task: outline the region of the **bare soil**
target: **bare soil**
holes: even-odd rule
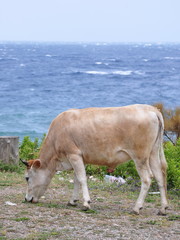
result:
[[[108,185],[98,180],[93,181],[89,179],[89,184],[90,194],[92,202],[91,206],[92,210],[85,212],[81,211],[82,205],[81,200],[76,207],[72,207],[66,206],[72,190],[73,185],[70,180],[72,175],[67,175],[65,179],[57,175],[53,180],[49,188],[45,194],[45,197],[40,199],[40,203],[36,204],[26,203],[23,201],[26,189],[26,185],[21,175],[16,182],[15,177],[10,181],[1,180],[4,184],[0,185],[0,239],[61,239],[77,239],[92,240],[111,239],[156,240],[176,240],[180,238],[180,224],[179,220],[180,212],[178,206],[178,198],[170,195],[170,207],[167,211],[167,216],[158,216],[157,213],[160,206],[160,195],[148,195],[144,207],[141,211],[140,215],[133,215],[132,210],[139,192],[133,187],[126,184],[122,186],[112,185]],[[12,206],[6,204],[7,201],[17,204]]]

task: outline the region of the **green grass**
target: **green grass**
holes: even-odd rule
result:
[[[17,222],[26,221],[30,220],[30,218],[26,217],[21,217],[17,218],[11,219]]]
[[[10,172],[0,172],[0,185],[1,187],[14,186],[20,184],[22,184],[24,181],[24,173]]]
[[[175,220],[180,221],[180,215],[170,215],[170,217],[169,215],[167,219],[170,221],[177,221]]]
[[[33,240],[31,239],[36,240],[47,240],[51,238],[49,237],[53,237],[54,238],[55,236],[56,240],[58,236],[60,240],[61,238],[60,239],[61,233],[56,231],[57,230],[52,230],[54,231],[47,232],[43,231],[45,232],[37,233],[32,233],[27,236],[24,240],[26,239],[27,240]]]
[[[19,165],[7,164],[3,163],[0,159],[0,172],[11,172],[22,173],[24,169],[22,166],[23,165]]]
[[[92,209],[88,209],[87,211],[79,210],[87,214],[97,214],[98,212],[97,211]]]
[[[147,224],[154,225],[160,225],[160,223],[156,220],[150,220],[146,222]]]
[[[80,210],[82,206],[82,199],[81,197],[76,208],[68,207],[67,203],[71,194],[72,185],[68,184],[69,180],[73,178],[73,173],[66,173],[64,176],[64,180],[58,180],[62,175],[55,175],[44,199],[40,199],[40,202],[36,204],[26,203],[22,203],[25,192],[15,194],[14,189],[22,189],[22,185],[25,191],[26,183],[22,174],[11,172],[3,172],[0,176],[0,181],[9,181],[12,186],[7,188],[14,190],[0,199],[1,211],[5,213],[3,217],[5,220],[2,225],[0,223],[0,239],[9,239],[5,236],[14,236],[13,239],[30,240],[35,239],[39,240],[58,239],[74,239],[73,230],[77,235],[77,240],[80,233],[83,240],[82,234],[83,228],[88,231],[88,226],[90,232],[92,227],[94,232],[101,231],[103,237],[110,236],[113,238],[113,233],[111,230],[117,228],[112,224],[111,226],[111,219],[118,219],[120,225],[123,224],[127,224],[127,228],[129,228],[128,221],[133,222],[133,227],[140,228],[151,228],[170,227],[175,225],[180,220],[180,216],[176,215],[178,211],[178,195],[173,195],[173,191],[169,193],[170,205],[170,209],[168,210],[171,215],[163,217],[157,216],[156,213],[160,207],[156,205],[160,203],[160,195],[148,195],[146,199],[145,205],[140,216],[134,216],[131,212],[139,193],[139,187],[136,181],[118,187],[117,184],[108,184],[98,178],[94,181],[89,179],[88,183],[90,190],[90,194],[92,202],[91,207],[92,209],[85,211]],[[8,208],[13,210],[7,215],[4,206],[7,197],[11,201],[17,203],[16,207],[5,206]],[[28,228],[24,235],[21,234],[21,225],[28,226]],[[79,223],[85,220],[84,227]],[[97,224],[98,228],[94,230],[94,224]],[[103,233],[104,229],[107,229],[107,233]],[[11,221],[9,226],[6,221]],[[39,226],[38,231],[36,228],[37,224]],[[147,214],[153,210],[154,212],[150,214]],[[20,226],[19,229],[13,226]],[[118,238],[115,233],[114,238]],[[19,236],[23,238],[14,238]],[[70,223],[72,228],[69,229]],[[49,220],[47,216],[50,216]]]

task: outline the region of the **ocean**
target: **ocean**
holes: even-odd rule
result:
[[[33,139],[36,137],[42,137],[47,131],[52,120],[60,113],[71,108],[122,106],[136,103],[151,104],[159,102],[163,103],[168,108],[174,108],[180,105],[180,44],[148,44],[143,43],[121,44],[99,43],[22,43],[24,42],[10,43],[2,42],[0,45],[0,136],[19,136],[21,141],[24,136],[29,136]]]

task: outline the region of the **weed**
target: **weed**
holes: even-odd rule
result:
[[[5,236],[2,236],[0,235],[0,240],[6,240],[7,238]],[[1,233],[0,233],[1,234]]]
[[[151,196],[152,195],[148,195],[145,200],[145,201],[149,203],[153,203],[156,202],[157,197],[153,195]],[[159,200],[159,196],[158,194],[158,198]]]
[[[62,208],[59,204],[55,203],[49,203],[45,206],[48,208]]]
[[[30,220],[30,218],[26,217],[19,217],[21,218],[17,218],[11,219],[17,222],[26,221]]]
[[[83,212],[87,214],[97,214],[97,211],[92,209],[88,209],[87,211],[80,210]]]
[[[21,173],[23,170],[20,166],[11,164],[6,164],[1,161],[0,162],[0,172],[14,172]]]
[[[159,222],[155,220],[150,220],[145,223],[149,224],[154,225],[159,225]]]
[[[38,240],[46,240],[51,238],[49,237],[57,237],[59,236],[60,238],[60,233],[55,231],[50,231],[52,232],[45,232],[37,233],[33,233],[27,236],[29,237],[25,238],[28,240],[33,240],[31,239]]]
[[[104,202],[104,199],[100,198],[95,199],[99,202]]]
[[[30,213],[26,211],[23,211],[19,214],[26,215]]]
[[[178,220],[179,222],[180,218],[180,215],[172,215],[168,217],[167,220],[172,221]]]

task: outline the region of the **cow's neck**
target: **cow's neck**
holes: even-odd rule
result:
[[[46,167],[52,174],[53,176],[56,171],[57,154],[56,153],[53,147],[53,146],[50,145],[48,139],[45,139],[45,140],[40,151],[39,158],[41,161],[45,169]]]

